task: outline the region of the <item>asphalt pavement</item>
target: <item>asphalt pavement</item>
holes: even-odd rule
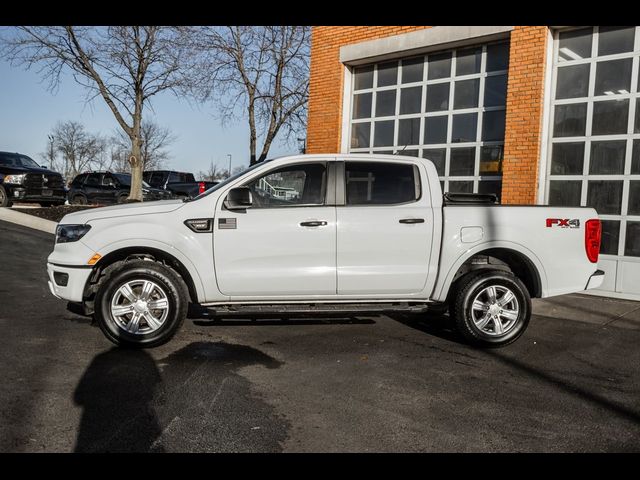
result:
[[[449,329],[446,317],[417,315],[318,317],[299,319],[191,319],[171,342],[157,349],[139,351],[115,349],[89,319],[67,312],[65,302],[52,297],[46,284],[46,258],[54,246],[52,235],[0,221],[0,452],[144,451],[177,452],[640,452],[640,303],[572,295],[536,302],[529,330],[514,344],[503,349],[479,350],[467,346]]]

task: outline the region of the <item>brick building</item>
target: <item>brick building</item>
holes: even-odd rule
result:
[[[503,204],[589,205],[596,208],[603,222],[603,240],[599,265],[607,274],[601,294],[640,300],[640,27],[459,26],[317,26],[312,32],[311,69],[307,153],[362,152],[397,153],[431,159],[436,164],[444,191],[497,193]]]

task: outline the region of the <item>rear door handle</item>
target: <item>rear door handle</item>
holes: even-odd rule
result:
[[[401,219],[400,218],[399,223],[408,224],[412,224],[423,223],[426,221],[422,218],[407,218],[405,219]]]
[[[327,225],[327,222],[325,221],[305,221],[307,222],[302,222],[301,221],[300,226],[307,227],[312,227],[323,226]]]

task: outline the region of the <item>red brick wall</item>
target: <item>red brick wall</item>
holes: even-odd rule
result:
[[[510,55],[506,109],[505,145],[503,167],[502,203],[517,204],[536,204],[537,184],[538,180],[543,118],[543,101],[548,27],[544,26],[517,27],[511,32]]]
[[[535,203],[536,198],[543,115],[543,98],[546,56],[547,26],[518,26],[511,33],[509,78],[508,83],[502,197],[502,203]],[[334,153],[340,151],[342,102],[344,67],[339,60],[339,50],[341,46],[413,31],[430,27],[418,26],[319,26],[312,28],[311,67],[307,153]]]
[[[339,51],[341,46],[409,32],[426,28],[425,26],[317,26],[312,29],[311,54],[310,95],[308,108],[307,153],[335,153],[340,151],[341,126],[342,122],[341,115],[344,71],[339,59]]]

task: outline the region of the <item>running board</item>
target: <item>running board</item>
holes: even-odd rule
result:
[[[317,303],[275,304],[231,304],[215,305],[209,306],[203,305],[200,307],[215,315],[245,315],[274,314],[287,315],[302,314],[325,313],[356,313],[363,314],[367,313],[406,312],[419,313],[427,311],[429,307],[428,303],[402,302],[391,302],[387,303]],[[431,304],[435,307],[437,304]]]

